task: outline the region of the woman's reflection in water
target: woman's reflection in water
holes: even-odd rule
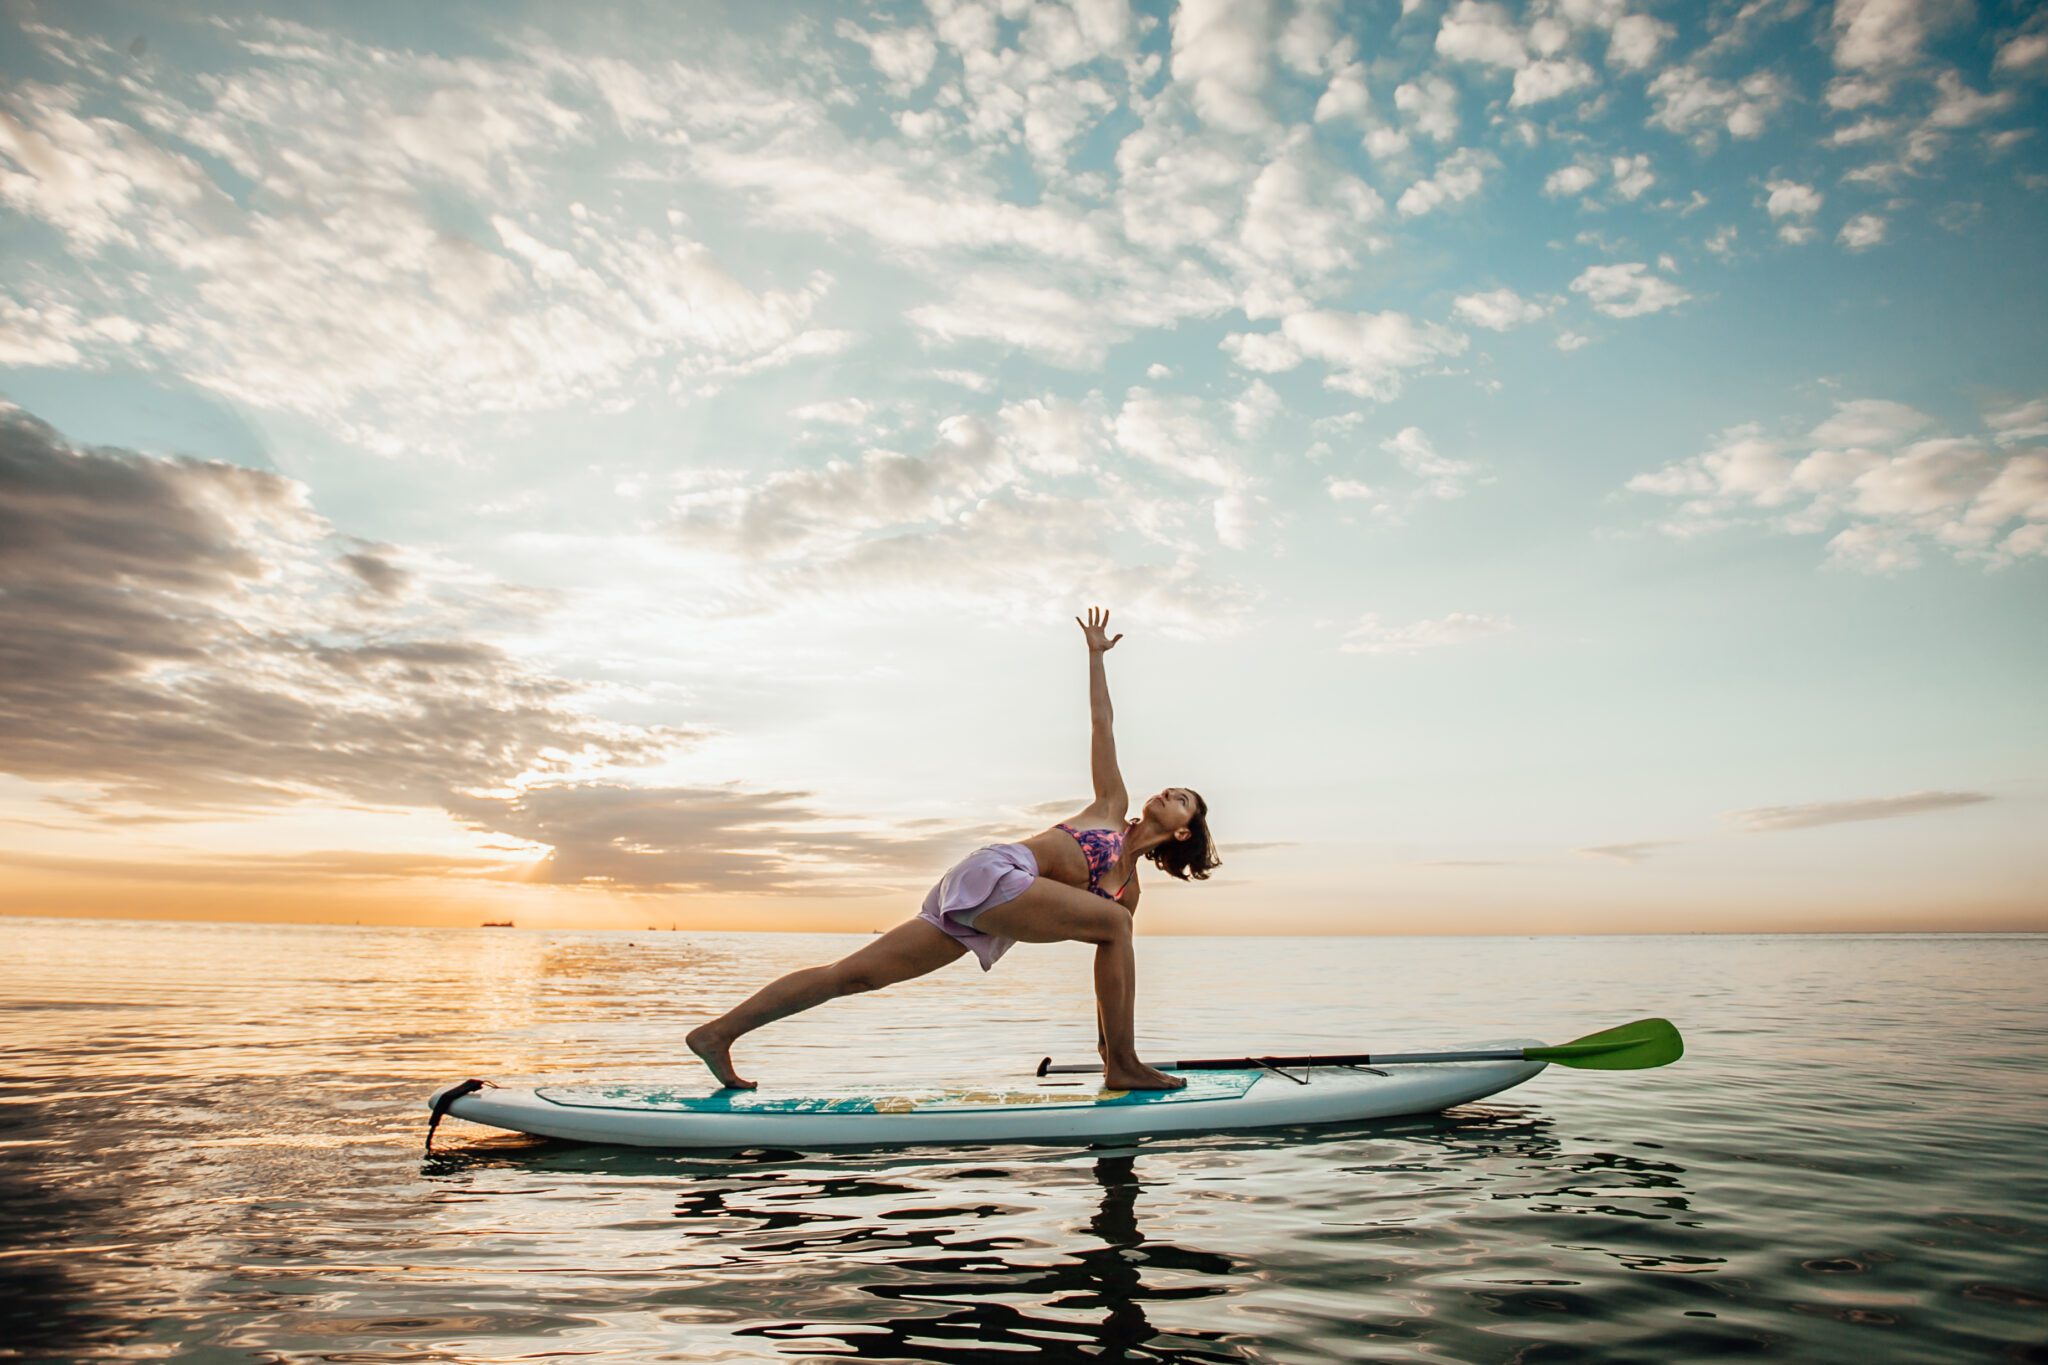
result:
[[[954,1239],[944,1245],[949,1255],[892,1262],[892,1268],[924,1272],[915,1284],[887,1283],[862,1286],[876,1298],[929,1303],[987,1296],[1029,1296],[1053,1311],[1038,1316],[1008,1302],[958,1306],[938,1316],[911,1315],[880,1322],[834,1323],[843,1335],[819,1323],[790,1323],[744,1329],[739,1334],[795,1342],[835,1340],[845,1349],[832,1353],[851,1357],[942,1362],[1015,1361],[1021,1350],[1062,1355],[1084,1351],[1097,1358],[1141,1361],[1236,1362],[1248,1356],[1229,1347],[1225,1333],[1183,1330],[1164,1335],[1150,1323],[1145,1302],[1202,1298],[1227,1293],[1243,1266],[1228,1256],[1149,1239],[1140,1231],[1135,1208],[1141,1186],[1133,1153],[1099,1155],[1091,1167],[1103,1195],[1085,1229],[1094,1241],[1060,1265],[1008,1265]],[[1147,1285],[1146,1268],[1217,1277],[1218,1283],[1172,1288]],[[991,1239],[980,1246],[995,1252],[1015,1239]],[[934,1235],[913,1240],[937,1247]]]

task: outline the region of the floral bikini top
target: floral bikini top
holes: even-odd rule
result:
[[[1061,823],[1055,827],[1072,836],[1080,847],[1087,865],[1089,877],[1088,890],[1106,898],[1120,901],[1122,892],[1129,884],[1129,878],[1112,894],[1101,889],[1101,877],[1115,867],[1122,854],[1125,831],[1120,829],[1080,829]]]

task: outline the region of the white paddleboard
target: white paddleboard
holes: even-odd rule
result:
[[[798,1094],[765,1087],[751,1091],[716,1089],[708,1076],[673,1085],[597,1083],[487,1088],[455,1098],[446,1112],[468,1121],[527,1134],[586,1142],[664,1148],[814,1147],[1057,1140],[1122,1140],[1154,1135],[1340,1122],[1431,1113],[1497,1093],[1534,1077],[1545,1063],[1519,1060],[1389,1065],[1371,1069],[1328,1067],[1288,1070],[1299,1081],[1269,1070],[1187,1070],[1187,1087],[1172,1091],[1105,1090],[1099,1080],[1051,1081],[996,1088],[852,1087]],[[1463,1045],[1473,1049],[1543,1046],[1537,1039],[1515,1039]]]

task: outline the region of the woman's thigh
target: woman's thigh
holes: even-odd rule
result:
[[[871,942],[833,964],[831,969],[856,990],[877,989],[932,972],[958,959],[966,950],[962,944],[924,919],[911,919],[880,935]]]
[[[1113,901],[1084,890],[1042,876],[1035,879],[1023,893],[1002,905],[980,912],[972,926],[981,933],[1028,942],[1103,941],[1130,928],[1130,911]]]

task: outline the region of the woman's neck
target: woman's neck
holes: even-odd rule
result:
[[[1127,827],[1123,845],[1126,855],[1134,860],[1138,857],[1172,840],[1174,832],[1154,825],[1142,815],[1135,825]]]

